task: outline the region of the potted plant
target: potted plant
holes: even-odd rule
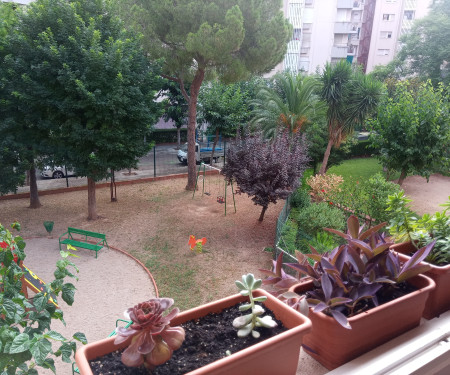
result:
[[[185,347],[186,343],[181,344],[182,339],[200,335],[195,328],[186,328],[186,334],[181,326],[190,327],[190,324],[199,324],[204,319],[217,319],[215,316],[239,305],[239,311],[250,311],[246,315],[234,318],[232,328],[237,340],[257,340],[262,333],[260,327],[273,327],[275,323],[270,316],[263,317],[264,308],[269,309],[285,328],[284,332],[234,353],[227,352],[217,353],[222,358],[190,372],[189,375],[242,373],[251,374],[273,374],[280,370],[273,367],[283,362],[283,374],[296,374],[302,337],[312,328],[309,319],[289,307],[262,289],[258,289],[262,282],[254,279],[253,274],[243,276],[242,282],[236,282],[240,293],[178,314],[178,309],[174,309],[164,317],[160,315],[174,302],[169,299],[154,299],[147,302],[144,314],[140,305],[128,310],[130,318],[133,322],[129,330],[120,329],[117,336],[84,346],[76,354],[76,363],[82,375],[93,374],[89,361],[112,352],[126,348],[121,357],[131,365],[144,363],[149,368],[153,368],[156,373],[165,366],[169,366],[171,361],[155,369],[154,366],[170,356],[174,350],[172,362],[179,353],[186,352],[191,356],[189,347]],[[200,343],[204,347],[215,344],[204,340]],[[156,322],[156,328],[153,324],[145,325],[146,321]],[[150,353],[150,347],[157,349],[155,354]],[[263,301],[264,307],[254,304]],[[140,320],[138,316],[146,316],[145,320]],[[215,341],[227,341],[222,338]],[[214,330],[213,326],[208,330]]]
[[[420,250],[405,264],[401,265],[398,257],[389,251],[390,243],[376,232],[386,224],[384,222],[364,232],[355,216],[350,216],[347,222],[347,234],[330,229],[326,229],[344,238],[347,242],[328,253],[320,254],[311,246],[312,254],[305,255],[297,254],[300,263],[290,263],[286,265],[309,277],[281,295],[286,300],[294,299],[296,306],[300,306],[299,300],[306,300],[309,306],[309,317],[313,323],[312,331],[304,337],[303,344],[308,353],[329,369],[333,369],[347,362],[419,324],[424,306],[429,293],[434,287],[434,282],[425,276],[418,274],[430,268],[419,263],[429,254],[432,244]],[[291,282],[290,277],[280,278],[275,271],[269,278],[268,283],[275,281],[275,285],[281,284],[282,289]],[[314,265],[309,264],[308,259],[314,260]]]
[[[389,229],[391,235],[397,243],[390,248],[399,254],[401,261],[406,262],[421,247],[435,241],[435,245],[429,255],[425,258],[424,263],[429,264],[430,268],[425,274],[436,282],[436,288],[431,292],[426,304],[423,314],[423,318],[430,319],[436,317],[450,309],[450,294],[448,290],[450,283],[450,216],[446,213],[450,207],[450,196],[448,203],[441,205],[446,208],[441,212],[437,212],[433,215],[424,214],[421,218],[417,218],[408,206],[409,201],[402,192],[389,197],[389,202],[388,209],[392,214]]]

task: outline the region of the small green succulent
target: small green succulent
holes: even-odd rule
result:
[[[240,291],[241,295],[250,297],[249,298],[251,302],[240,306],[239,309],[241,312],[251,310],[249,314],[235,318],[233,322],[233,327],[239,330],[237,333],[238,337],[246,337],[251,333],[254,338],[260,338],[260,333],[255,329],[258,327],[272,328],[277,326],[277,324],[270,315],[262,316],[266,310],[261,306],[254,303],[257,302],[262,302],[266,300],[267,296],[253,297],[252,292],[257,289],[263,284],[261,279],[256,280],[253,274],[242,275],[242,281],[237,281],[235,282]]]

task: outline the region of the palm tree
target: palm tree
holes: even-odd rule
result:
[[[253,107],[252,113],[253,117],[250,123],[254,126],[259,126],[266,138],[274,138],[278,131],[288,129],[289,132],[294,133],[300,131],[306,124],[312,120],[323,107],[316,92],[319,87],[319,81],[315,78],[310,76],[306,76],[300,73],[295,75],[287,72],[277,74],[274,78],[274,83],[272,87],[262,87],[258,92],[256,98],[252,103]]]
[[[333,64],[327,63],[320,77],[322,83],[322,87],[320,95],[322,99],[328,106],[327,112],[328,130],[328,143],[319,173],[324,175],[327,165],[332,146],[339,147],[340,143],[349,135],[353,133],[354,125],[363,123],[368,116],[375,111],[383,93],[382,87],[382,83],[364,74],[358,70],[353,70],[350,64],[346,60]]]

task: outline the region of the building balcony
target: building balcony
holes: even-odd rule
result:
[[[337,3],[337,8],[340,9],[351,9],[353,8],[354,0],[338,0]]]
[[[364,7],[364,3],[361,1],[353,1],[353,5],[352,9],[355,10],[362,10]]]
[[[337,34],[356,34],[358,30],[358,26],[357,25],[350,22],[336,22],[334,28],[334,33]]]
[[[333,46],[331,50],[331,58],[346,58],[348,53],[347,54],[348,47],[346,46]]]

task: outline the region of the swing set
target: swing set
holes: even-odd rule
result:
[[[206,180],[206,165],[202,161],[197,172],[196,182],[192,198],[194,198],[197,187],[199,183],[199,179],[203,180],[202,181],[202,196],[204,195],[211,196],[211,184],[209,180]],[[224,211],[226,217],[227,209],[227,183],[224,178],[223,182],[219,182],[217,196],[216,201],[220,204],[224,204]],[[230,181],[231,189],[233,200],[234,207],[234,211],[236,214],[235,193],[232,179]],[[208,165],[208,168],[211,168],[213,170],[222,171],[219,169]],[[223,196],[221,193],[221,189],[223,192]],[[207,185],[205,187],[205,180]],[[223,190],[221,188],[223,183]]]

